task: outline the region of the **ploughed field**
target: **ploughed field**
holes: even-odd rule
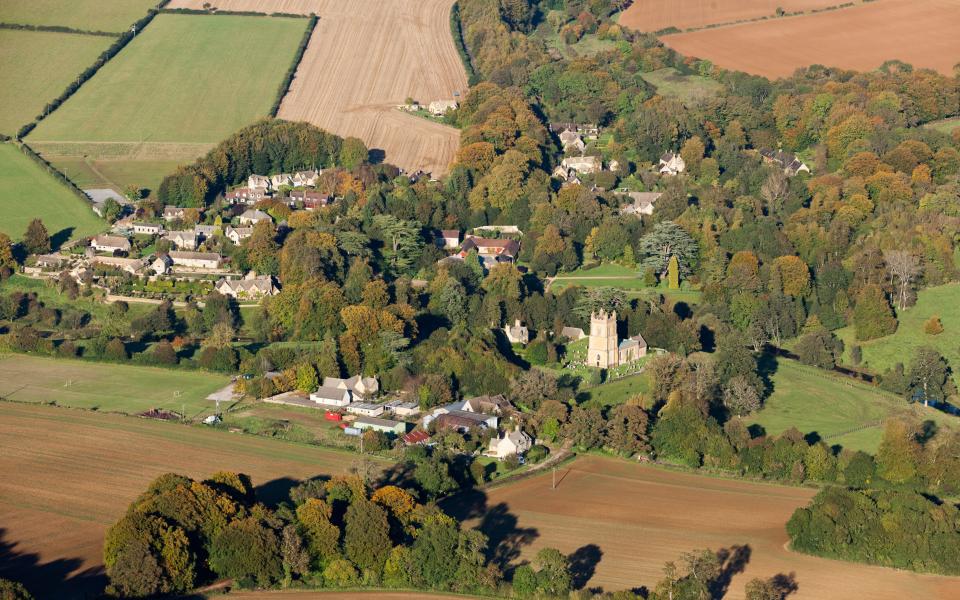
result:
[[[654,32],[671,27],[683,30],[756,19],[774,17],[779,9],[792,13],[823,9],[844,3],[840,0],[713,0],[709,2],[702,0],[635,0],[619,17],[620,24],[639,31]]]
[[[772,78],[788,76],[800,67],[816,64],[863,71],[873,70],[892,58],[950,75],[960,55],[960,4],[954,0],[878,0],[846,8],[802,16],[781,18],[664,36],[662,42],[685,55],[709,60],[726,69],[743,71]]]
[[[293,479],[344,473],[356,463],[357,455],[204,428],[79,410],[6,402],[0,404],[0,576],[20,580],[39,598],[80,598],[85,591],[100,590],[106,581],[102,574],[102,545],[104,533],[154,477],[165,472],[175,472],[202,478],[222,469],[249,474],[263,499],[275,500],[285,494]]]
[[[395,108],[409,97],[427,105],[431,101],[453,99],[455,91],[464,95],[468,87],[466,74],[453,42],[450,27],[450,11],[454,0],[235,0],[216,0],[211,3],[222,10],[248,10],[265,12],[316,13],[320,18],[290,89],[281,106],[278,116],[285,119],[307,121],[341,136],[359,137],[369,148],[384,151],[386,161],[409,171],[422,170],[438,175],[444,174],[455,155],[459,142],[459,132],[454,128],[400,111]],[[174,0],[169,7],[201,8],[206,0]]]
[[[679,559],[682,553],[701,548],[730,549],[736,546],[749,546],[749,557],[744,571],[734,576],[725,599],[743,598],[744,586],[751,578],[793,573],[800,589],[789,598],[816,600],[900,600],[904,598],[947,599],[960,597],[960,578],[937,577],[808,556],[788,551],[785,524],[795,509],[807,503],[816,490],[716,478],[666,470],[619,460],[588,455],[557,471],[558,487],[552,490],[550,472],[490,490],[485,497],[461,498],[456,505],[444,507],[455,515],[469,517],[500,545],[497,554],[514,562],[532,558],[540,547],[556,547],[564,553],[599,559],[586,587],[613,591],[644,586],[652,588],[662,576],[664,562]]]

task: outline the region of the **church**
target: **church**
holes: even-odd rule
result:
[[[605,369],[634,362],[647,355],[647,343],[640,334],[631,337],[620,341],[618,337],[616,312],[607,313],[604,309],[591,314],[590,330],[586,365]]]

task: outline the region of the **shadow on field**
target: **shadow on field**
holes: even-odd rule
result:
[[[568,556],[572,584],[572,588],[576,590],[583,589],[594,575],[598,564],[603,556],[602,550],[595,544],[588,544],[579,548]]]
[[[487,536],[489,541],[486,558],[496,565],[509,577],[512,571],[513,563],[519,559],[523,547],[532,543],[540,535],[536,528],[524,528],[519,526],[518,518],[510,512],[507,503],[500,503],[489,507],[486,493],[481,490],[472,489],[442,501],[440,505],[447,514],[461,521],[480,519],[475,527]]]
[[[75,228],[73,227],[67,227],[50,236],[50,243],[52,251],[56,251],[69,240]]]
[[[0,527],[0,577],[21,583],[37,598],[54,598],[66,600],[78,600],[98,597],[106,586],[107,578],[101,568],[94,568],[74,573],[82,564],[81,559],[63,559],[41,564],[38,554],[17,551],[17,542],[7,540],[7,530]]]

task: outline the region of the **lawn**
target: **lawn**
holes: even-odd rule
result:
[[[898,329],[894,334],[878,339],[864,342],[856,340],[853,328],[849,327],[836,331],[837,335],[844,341],[846,350],[845,361],[849,363],[849,353],[852,346],[858,344],[862,347],[863,366],[875,372],[881,373],[897,363],[903,363],[907,368],[917,347],[932,346],[944,356],[953,367],[955,381],[960,382],[960,347],[957,336],[960,332],[960,284],[952,283],[919,291],[916,305],[900,312]],[[924,324],[933,314],[940,317],[945,331],[937,336],[926,334],[923,329]]]
[[[80,296],[73,300],[58,292],[53,281],[30,278],[22,275],[15,274],[0,284],[0,294],[5,295],[15,291],[37,294],[39,300],[46,306],[63,310],[69,308],[85,311],[91,315],[93,319],[102,321],[112,318],[109,313],[109,304],[102,302],[98,296]],[[127,320],[140,316],[154,309],[154,305],[143,303],[130,303],[126,316]]]
[[[164,14],[159,16],[59,109],[41,123],[30,137],[31,141],[206,143],[217,142],[268,113],[282,78],[289,67],[307,24],[307,19],[240,16],[205,16]]]
[[[71,81],[94,62],[99,55],[113,42],[113,38],[64,33],[11,30],[3,30],[0,40],[0,133],[12,136],[24,125],[32,121],[44,108],[46,104],[60,95]],[[6,4],[26,6],[30,3],[0,3],[0,22],[4,21],[3,16]]]
[[[960,117],[956,117],[947,119],[930,122],[923,125],[923,127],[936,130],[947,134],[951,134],[956,129],[960,128]]]
[[[647,394],[650,390],[650,378],[645,373],[641,373],[609,381],[595,387],[582,389],[582,392],[589,396],[589,400],[604,406],[608,406],[626,403],[630,399],[639,394]]]
[[[55,242],[61,243],[70,238],[92,235],[106,228],[106,223],[98,218],[89,205],[54,178],[12,144],[0,144],[0,231],[9,235],[14,239],[20,239],[33,218],[41,218]]]
[[[96,159],[73,156],[59,156],[44,153],[44,158],[64,173],[77,185],[82,188],[113,188],[122,192],[129,186],[134,186],[151,191],[155,191],[164,177],[174,172],[185,161],[177,160],[150,160]]]
[[[642,78],[655,87],[657,91],[661,96],[677,98],[686,102],[692,102],[716,96],[722,89],[722,84],[711,79],[696,75],[683,75],[674,69],[670,67],[640,74]]]
[[[50,358],[15,354],[0,357],[0,396],[6,399],[24,402],[41,403],[55,402],[57,405],[111,412],[134,414],[153,408],[160,408],[180,412],[185,410],[187,417],[194,418],[212,414],[215,406],[213,401],[206,400],[206,396],[228,384],[228,377],[203,371],[195,371]]]
[[[786,359],[779,359],[772,378],[773,392],[762,409],[748,418],[748,423],[761,425],[767,433],[776,435],[794,426],[804,434],[815,432],[830,445],[840,445],[848,449],[875,452],[882,438],[883,426],[880,422],[893,415],[912,414],[923,420],[930,419],[944,426],[950,426],[956,419],[933,409],[926,409],[918,405],[908,405],[903,399],[874,387],[861,383]]]
[[[149,9],[155,7],[159,0],[6,0],[0,3],[0,22],[32,25],[61,26],[90,31],[124,32],[135,22],[146,15]]]

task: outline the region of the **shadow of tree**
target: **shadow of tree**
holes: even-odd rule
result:
[[[588,544],[579,548],[568,556],[573,589],[577,590],[583,589],[594,575],[598,564],[603,556],[602,550],[595,544]]]
[[[67,227],[55,233],[50,236],[51,249],[55,251],[59,249],[64,244],[69,240],[75,228],[73,227]]]
[[[107,583],[107,579],[102,568],[90,568],[77,572],[84,562],[80,558],[60,559],[42,563],[38,554],[18,550],[16,542],[7,540],[7,530],[0,527],[0,577],[21,583],[37,598],[56,598],[62,600],[83,600],[100,597]]]
[[[717,552],[717,557],[721,563],[720,574],[712,583],[710,592],[712,597],[718,599],[722,598],[727,594],[731,582],[734,576],[743,572],[749,562],[752,552],[749,545],[736,545],[722,549]]]

